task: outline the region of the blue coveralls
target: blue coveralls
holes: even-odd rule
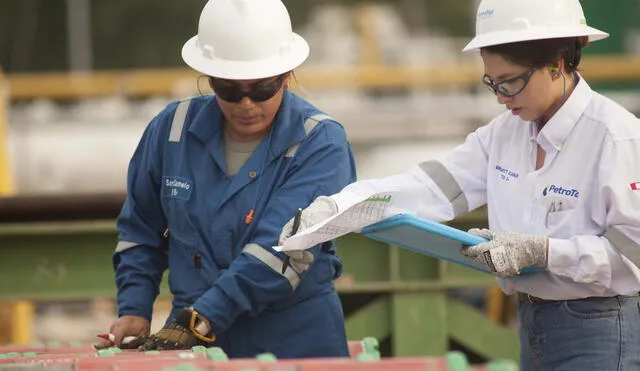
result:
[[[169,267],[169,286],[173,296],[171,319],[184,307],[191,306],[210,321],[217,339],[211,346],[221,346],[230,357],[251,357],[263,352],[271,352],[280,358],[299,357],[348,356],[342,308],[332,283],[342,272],[342,261],[336,256],[333,242],[325,243],[312,248],[315,259],[310,269],[299,274],[290,268],[281,275],[283,254],[273,251],[283,226],[294,214],[296,209],[307,207],[317,196],[337,193],[356,178],[353,155],[342,126],[293,93],[285,90],[282,103],[270,132],[235,176],[226,176],[223,142],[222,114],[214,96],[203,96],[169,104],[148,126],[130,162],[127,183],[128,195],[117,221],[119,240],[113,259],[117,289],[118,314],[150,317],[163,272]],[[247,225],[245,217],[253,209],[254,219]]]

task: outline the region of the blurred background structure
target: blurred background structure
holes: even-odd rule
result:
[[[107,330],[114,317],[111,253],[115,246],[114,219],[124,198],[127,163],[148,121],[171,100],[209,92],[196,73],[186,68],[179,57],[182,43],[196,32],[198,17],[205,0],[160,1],[64,0],[0,0],[0,173],[0,207],[0,343],[60,340],[92,341],[95,334]],[[464,140],[464,136],[503,110],[493,95],[480,84],[481,64],[479,56],[460,52],[473,34],[476,0],[397,0],[391,1],[285,0],[295,27],[311,44],[311,57],[296,73],[296,91],[343,123],[354,148],[360,180],[387,175],[446,152]],[[345,260],[345,276],[336,283],[343,300],[350,338],[379,337],[386,355],[434,355],[456,347],[480,358],[515,357],[517,350],[511,301],[496,290],[492,278],[355,236],[340,240],[340,253]],[[581,68],[590,85],[640,116],[640,0],[581,0],[590,25],[612,33],[610,38],[587,48]],[[460,228],[486,224],[484,212],[478,210],[451,224]],[[154,330],[160,327],[169,307],[166,288],[157,306]]]

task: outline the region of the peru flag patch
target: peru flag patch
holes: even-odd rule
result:
[[[634,183],[630,183],[630,185],[631,189],[635,191],[639,191],[640,189],[640,182],[636,182]]]

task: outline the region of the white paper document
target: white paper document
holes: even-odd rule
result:
[[[285,240],[283,246],[272,247],[277,251],[287,251],[308,249],[318,244],[352,232],[358,232],[362,228],[398,214],[416,214],[415,204],[407,194],[394,192],[384,192],[361,196],[362,201],[356,202],[351,206],[325,221],[310,227]]]

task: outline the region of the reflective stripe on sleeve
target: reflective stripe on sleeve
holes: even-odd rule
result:
[[[640,267],[640,245],[622,232],[616,227],[612,227],[607,230],[603,236],[609,241],[614,248],[615,248],[623,255],[632,262],[638,267]]]
[[[129,249],[141,245],[139,244],[134,242],[124,241],[119,241],[114,252],[119,253]]]
[[[419,165],[422,170],[430,177],[451,203],[456,216],[469,211],[468,201],[465,194],[462,191],[458,183],[450,172],[438,161],[433,160],[424,162]]]
[[[279,258],[269,252],[259,245],[255,244],[247,244],[242,251],[253,256],[272,269],[287,279],[295,292],[300,283],[300,278],[298,274],[292,269],[287,269],[284,274],[281,273],[282,269],[283,263]]]

